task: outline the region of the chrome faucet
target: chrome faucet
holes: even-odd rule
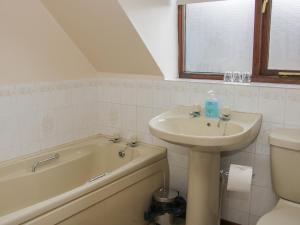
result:
[[[44,160],[41,160],[34,163],[32,167],[32,172],[36,172],[36,169],[41,166],[42,166],[47,163],[51,162],[51,161],[59,159],[60,155],[57,153],[55,153],[55,154]]]
[[[227,122],[230,121],[231,117],[231,115],[226,113],[222,113],[220,117],[219,116],[219,120],[217,126],[219,128],[221,124],[221,121]]]
[[[198,111],[192,111],[194,112],[190,112],[189,115],[193,118],[201,117],[199,116],[202,114]]]
[[[129,148],[134,148],[138,146],[138,141],[136,136],[131,136],[128,140],[125,147],[123,149],[119,150],[118,154],[120,158],[124,158],[126,155],[126,150]]]
[[[193,109],[189,114],[192,118],[196,118],[201,116],[201,106],[197,105],[195,105],[192,107]]]

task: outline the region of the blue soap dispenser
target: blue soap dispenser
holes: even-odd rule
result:
[[[208,95],[205,101],[205,116],[209,118],[219,118],[220,111],[219,106],[219,102],[214,91],[212,90],[211,89],[208,93]]]

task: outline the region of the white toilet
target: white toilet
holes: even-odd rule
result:
[[[271,151],[271,163],[273,187],[280,198],[278,203],[273,210],[265,215],[258,221],[257,225],[300,225],[300,130],[288,129],[278,129],[270,134],[269,140]]]

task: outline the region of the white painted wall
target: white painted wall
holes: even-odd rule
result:
[[[178,53],[177,49],[178,44],[177,27],[177,7],[176,0],[119,0],[121,5],[150,52],[163,73],[165,78],[168,79],[176,78],[178,75]]]

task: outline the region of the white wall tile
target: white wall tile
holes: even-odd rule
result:
[[[259,112],[261,112],[262,113],[264,117],[264,121],[268,122],[279,123],[283,123],[284,119],[285,98],[286,93],[285,89],[271,88],[260,88],[259,103]]]
[[[137,94],[136,81],[134,80],[125,80],[122,82],[121,95],[121,103],[127,105],[136,105],[137,99]]]
[[[122,108],[120,104],[110,104],[107,112],[108,112],[107,118],[108,117],[109,126],[120,130],[120,129],[122,125],[122,112],[121,108]]]
[[[0,133],[0,159],[3,160],[9,159],[17,156],[17,155],[21,153],[19,152],[18,151],[20,147],[20,143],[19,132],[15,132],[19,130],[18,124],[16,118],[12,117],[1,116],[0,119],[0,128],[1,126]]]
[[[112,79],[108,81],[108,89],[107,87],[108,94],[108,98],[111,103],[121,103],[122,101],[122,82],[121,82],[116,79]]]
[[[253,154],[248,152],[242,151],[235,151],[237,152],[232,152],[230,159],[230,163],[232,164],[236,164],[248,166],[253,166]]]
[[[276,123],[265,122],[263,121],[261,129],[257,138],[256,145],[256,153],[259,154],[269,155],[270,153],[270,148],[268,140],[269,134],[274,130],[283,126],[282,124]]]
[[[102,79],[98,82],[97,93],[97,100],[103,102],[110,102],[111,97],[110,94],[111,96],[110,84],[110,80],[108,79]]]
[[[153,106],[154,92],[154,85],[152,81],[138,81],[137,84],[137,105],[140,106],[151,107]]]
[[[20,147],[20,151],[22,154],[26,154],[31,153],[37,151],[41,149],[40,136],[41,117],[41,113],[36,110],[30,113],[23,114],[23,116],[18,119],[19,139]]]
[[[136,106],[122,105],[121,108],[122,126],[123,127],[121,127],[123,131],[129,130],[136,131],[137,127],[137,108]]]
[[[250,205],[251,195],[252,194],[248,193],[235,192],[227,191],[225,189],[223,196],[223,202],[222,207],[225,208],[229,208],[234,209],[238,211],[244,212],[248,214],[250,209]]]
[[[52,93],[54,101],[54,107],[57,108],[66,107],[71,105],[72,99],[72,91],[68,89],[64,89],[66,90],[61,90],[55,91]]]
[[[258,186],[267,187],[271,188],[272,184],[271,179],[271,173],[270,156],[268,155],[256,154],[254,157],[254,171],[255,175],[253,180],[253,184]]]
[[[41,149],[48,148],[58,145],[57,135],[57,131],[55,117],[55,111],[53,110],[49,110],[42,113],[41,124],[40,131]]]
[[[175,189],[173,190],[178,190],[182,196],[186,197],[187,191],[188,173],[187,169],[180,167],[177,166],[173,164],[169,164],[170,170],[170,188]]]
[[[149,130],[148,123],[151,119],[153,116],[153,108],[147,107],[142,107],[138,106],[137,109],[137,131],[144,133],[150,134]]]
[[[238,111],[245,112],[258,112],[258,108],[259,92],[259,88],[255,87],[241,86],[235,86],[233,87],[234,95],[234,99],[233,108]]]
[[[276,204],[278,200],[278,199],[276,195],[271,188],[266,188],[257,186],[253,185],[255,186],[252,186],[251,203],[251,207],[250,212],[252,215],[261,216],[273,209],[273,208]]]
[[[180,190],[185,196],[187,191],[188,152],[186,148],[168,143],[153,137],[148,131],[148,121],[153,117],[177,105],[186,105],[199,104],[203,106],[208,91],[212,89],[216,91],[222,105],[231,107],[235,110],[251,112],[263,112],[263,123],[262,128],[256,141],[246,148],[239,151],[222,154],[221,168],[228,170],[230,163],[253,166],[256,174],[250,195],[243,195],[235,193],[225,192],[222,214],[224,219],[243,224],[254,225],[258,218],[273,207],[277,199],[272,189],[271,183],[268,136],[270,132],[278,127],[287,127],[300,128],[300,120],[298,115],[300,110],[300,92],[295,89],[271,88],[215,84],[166,81],[160,81],[106,78],[101,78],[97,80],[87,80],[18,85],[6,87],[0,87],[0,125],[5,128],[0,131],[0,160],[4,160],[86,136],[99,132],[108,135],[115,133],[121,133],[122,137],[128,138],[132,135],[137,135],[139,141],[167,147],[171,174],[171,187]]]
[[[190,88],[189,83],[183,82],[170,82],[171,88],[171,104],[172,106],[185,105],[189,105],[189,104],[190,98],[189,100],[190,95],[189,88]]]
[[[188,154],[182,154],[175,151],[170,150],[170,148],[168,148],[168,159],[169,163],[178,167],[179,167],[183,168],[187,170],[188,168]]]
[[[99,127],[109,127],[110,125],[110,119],[109,115],[110,111],[111,103],[103,102],[98,102],[96,105],[97,107],[98,121],[96,121]]]
[[[67,108],[62,108],[55,110],[55,115],[56,127],[57,131],[58,143],[65,143],[71,140],[73,140],[76,135],[75,130],[75,125],[74,123],[75,119],[74,111],[75,113],[75,108],[73,107],[65,107]]]
[[[159,108],[167,108],[171,107],[171,87],[170,82],[160,81],[154,81],[153,84],[154,88],[153,97],[153,106]]]
[[[148,143],[146,144],[151,144],[153,143],[153,139],[152,135],[151,135],[148,133],[138,132],[137,134],[137,138],[139,142]]]
[[[295,125],[300,126],[300,115],[299,117],[300,111],[300,90],[296,89],[290,89],[292,90],[287,90],[287,97],[285,111],[285,124],[291,124]]]
[[[195,83],[191,83],[190,86],[190,94],[189,92],[190,97],[189,101],[189,105],[200,105],[204,108],[205,100],[207,97],[207,93],[212,89],[211,85],[207,84]]]
[[[15,91],[15,88],[13,87],[9,88],[0,88],[0,116],[11,116],[13,112],[14,113],[16,112],[16,108],[17,104],[16,100],[16,96],[12,93],[10,93]]]
[[[256,153],[256,149],[257,141],[256,139],[255,141],[245,148],[244,147],[243,151],[254,154]]]

